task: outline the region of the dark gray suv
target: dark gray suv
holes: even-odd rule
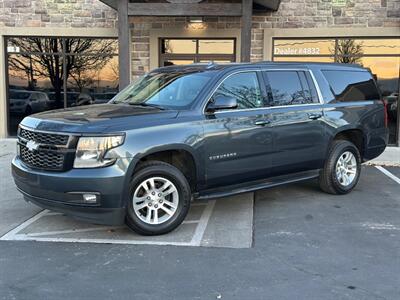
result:
[[[358,66],[333,64],[295,63],[273,63],[245,64],[171,66],[152,71],[115,96],[109,103],[44,112],[27,117],[21,122],[18,133],[18,153],[12,163],[12,170],[16,185],[26,199],[40,206],[95,223],[108,224],[120,224],[125,222],[136,232],[147,235],[162,234],[175,229],[186,216],[192,199],[216,198],[318,177],[322,190],[334,194],[346,194],[354,188],[359,179],[361,163],[376,157],[384,151],[388,140],[387,119],[384,105],[373,77],[369,71]]]

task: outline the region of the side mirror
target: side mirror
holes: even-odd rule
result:
[[[207,112],[211,113],[218,110],[230,109],[234,109],[238,107],[237,99],[233,97],[229,96],[221,95],[216,95],[218,96],[212,98],[214,99],[208,104],[207,108]]]

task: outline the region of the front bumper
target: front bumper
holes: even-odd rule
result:
[[[32,202],[44,208],[64,213],[78,219],[98,224],[119,225],[123,223],[125,218],[125,200],[128,192],[129,178],[128,174],[132,159],[125,158],[119,160],[113,165],[105,168],[89,169],[74,169],[64,172],[52,172],[33,169],[25,165],[17,156],[12,162],[12,173],[16,185],[19,191],[21,191],[27,201]],[[90,204],[84,203],[82,195],[85,193],[94,194],[98,195],[98,200],[94,203]]]

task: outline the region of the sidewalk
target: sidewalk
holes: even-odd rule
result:
[[[367,164],[372,165],[393,166],[400,166],[400,147],[387,147],[385,151],[378,157],[368,162],[367,163]]]

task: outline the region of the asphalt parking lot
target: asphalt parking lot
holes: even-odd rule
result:
[[[107,227],[77,222],[60,214],[44,211],[24,201],[14,187],[10,178],[8,165],[13,153],[13,144],[0,146],[0,276],[0,299],[53,299],[57,298],[80,299],[96,298],[141,299],[400,299],[400,168],[364,166],[359,184],[351,194],[344,196],[331,196],[320,191],[315,180],[224,199],[196,203],[182,226],[173,233],[161,237],[145,238],[132,234],[124,227]]]

